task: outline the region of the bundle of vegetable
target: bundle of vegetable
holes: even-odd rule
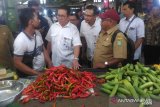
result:
[[[82,98],[87,97],[92,94],[89,90],[91,88],[95,87],[95,85],[93,82],[96,78],[96,77],[93,73],[84,71],[84,72],[75,71],[72,69],[67,68],[64,66],[60,66],[58,67],[53,67],[49,69],[46,70],[44,74],[40,76],[32,83],[26,88],[23,90],[22,94],[26,96],[22,101],[23,103],[27,102],[32,98],[37,99],[41,102],[49,101],[54,100],[58,97],[68,98],[72,99],[79,98],[77,97]]]
[[[160,100],[160,70],[153,70],[149,67],[145,67],[145,66],[139,63],[135,64],[137,65],[129,64],[128,64],[123,67],[115,69],[111,69],[109,73],[108,71],[106,74],[98,76],[98,78],[105,78],[107,81],[107,83],[102,84],[102,86],[101,90],[106,93],[109,94],[110,97],[117,96],[121,98],[132,97],[135,99],[152,98],[158,100]]]

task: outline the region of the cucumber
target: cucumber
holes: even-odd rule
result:
[[[149,97],[148,94],[145,93],[144,90],[141,89],[137,87],[134,87],[138,94],[145,98]]]
[[[152,82],[156,82],[156,80],[154,76],[148,73],[145,74],[150,78]]]
[[[102,87],[106,89],[112,90],[114,87],[115,86],[110,85],[107,83],[103,84],[102,83]]]
[[[154,83],[152,82],[148,82],[140,86],[141,89],[143,89],[153,86]]]
[[[149,94],[151,98],[156,100],[160,100],[160,96],[157,96],[153,94]]]
[[[111,75],[107,75],[105,78],[106,80],[115,78],[117,76],[112,74]]]
[[[132,77],[133,81],[133,85],[134,87],[138,87],[139,81],[138,80],[138,76],[134,76]]]
[[[111,97],[115,96],[116,93],[118,88],[119,84],[116,84],[109,96]]]
[[[139,87],[139,88],[143,89],[153,86],[154,83],[152,82],[148,82],[144,84]]]
[[[132,95],[135,99],[138,99],[139,97],[137,93],[134,88],[129,81],[125,79],[124,82],[125,86],[126,86]]]
[[[117,96],[120,98],[125,99],[126,97],[124,94],[117,92]]]
[[[116,84],[113,89],[109,96],[111,97],[115,96],[116,93],[119,86],[119,84]],[[119,79],[115,78],[115,82],[118,82],[118,80]]]
[[[100,90],[108,94],[112,93],[111,92],[110,90],[103,88],[100,89]]]
[[[127,89],[120,87],[118,89],[118,93],[119,92],[125,95],[130,96],[131,96],[130,90],[129,92]]]
[[[155,91],[154,89],[152,93],[158,95],[156,94],[160,94],[160,89],[155,89]]]

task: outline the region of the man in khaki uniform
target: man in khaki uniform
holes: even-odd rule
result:
[[[104,68],[110,66],[116,66],[125,59],[127,58],[127,42],[125,36],[124,37],[123,33],[118,33],[113,44],[112,44],[111,40],[113,35],[116,30],[118,30],[117,24],[119,20],[119,16],[117,12],[115,10],[111,9],[100,15],[101,19],[102,17],[102,22],[101,24],[102,30],[98,39],[96,43],[96,46],[94,54],[93,63],[93,68]]]
[[[13,69],[14,68],[13,63],[12,53],[13,49],[13,40],[14,40],[11,32],[8,27],[4,25],[0,25],[0,66],[7,68]]]

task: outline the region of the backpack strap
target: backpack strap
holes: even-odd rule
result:
[[[111,40],[112,46],[114,42],[117,35],[117,34],[121,32],[120,30],[116,30],[113,34]]]
[[[127,27],[124,33],[127,34],[128,30],[130,25],[136,17],[135,15],[132,20],[131,20],[127,26]]]

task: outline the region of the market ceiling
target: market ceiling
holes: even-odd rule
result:
[[[56,4],[76,4],[81,3],[87,1],[88,2],[89,1],[93,1],[91,0],[46,0],[46,3],[49,4],[55,5]],[[17,0],[17,2],[19,2],[23,3],[29,0]],[[43,2],[45,0],[38,0]]]

